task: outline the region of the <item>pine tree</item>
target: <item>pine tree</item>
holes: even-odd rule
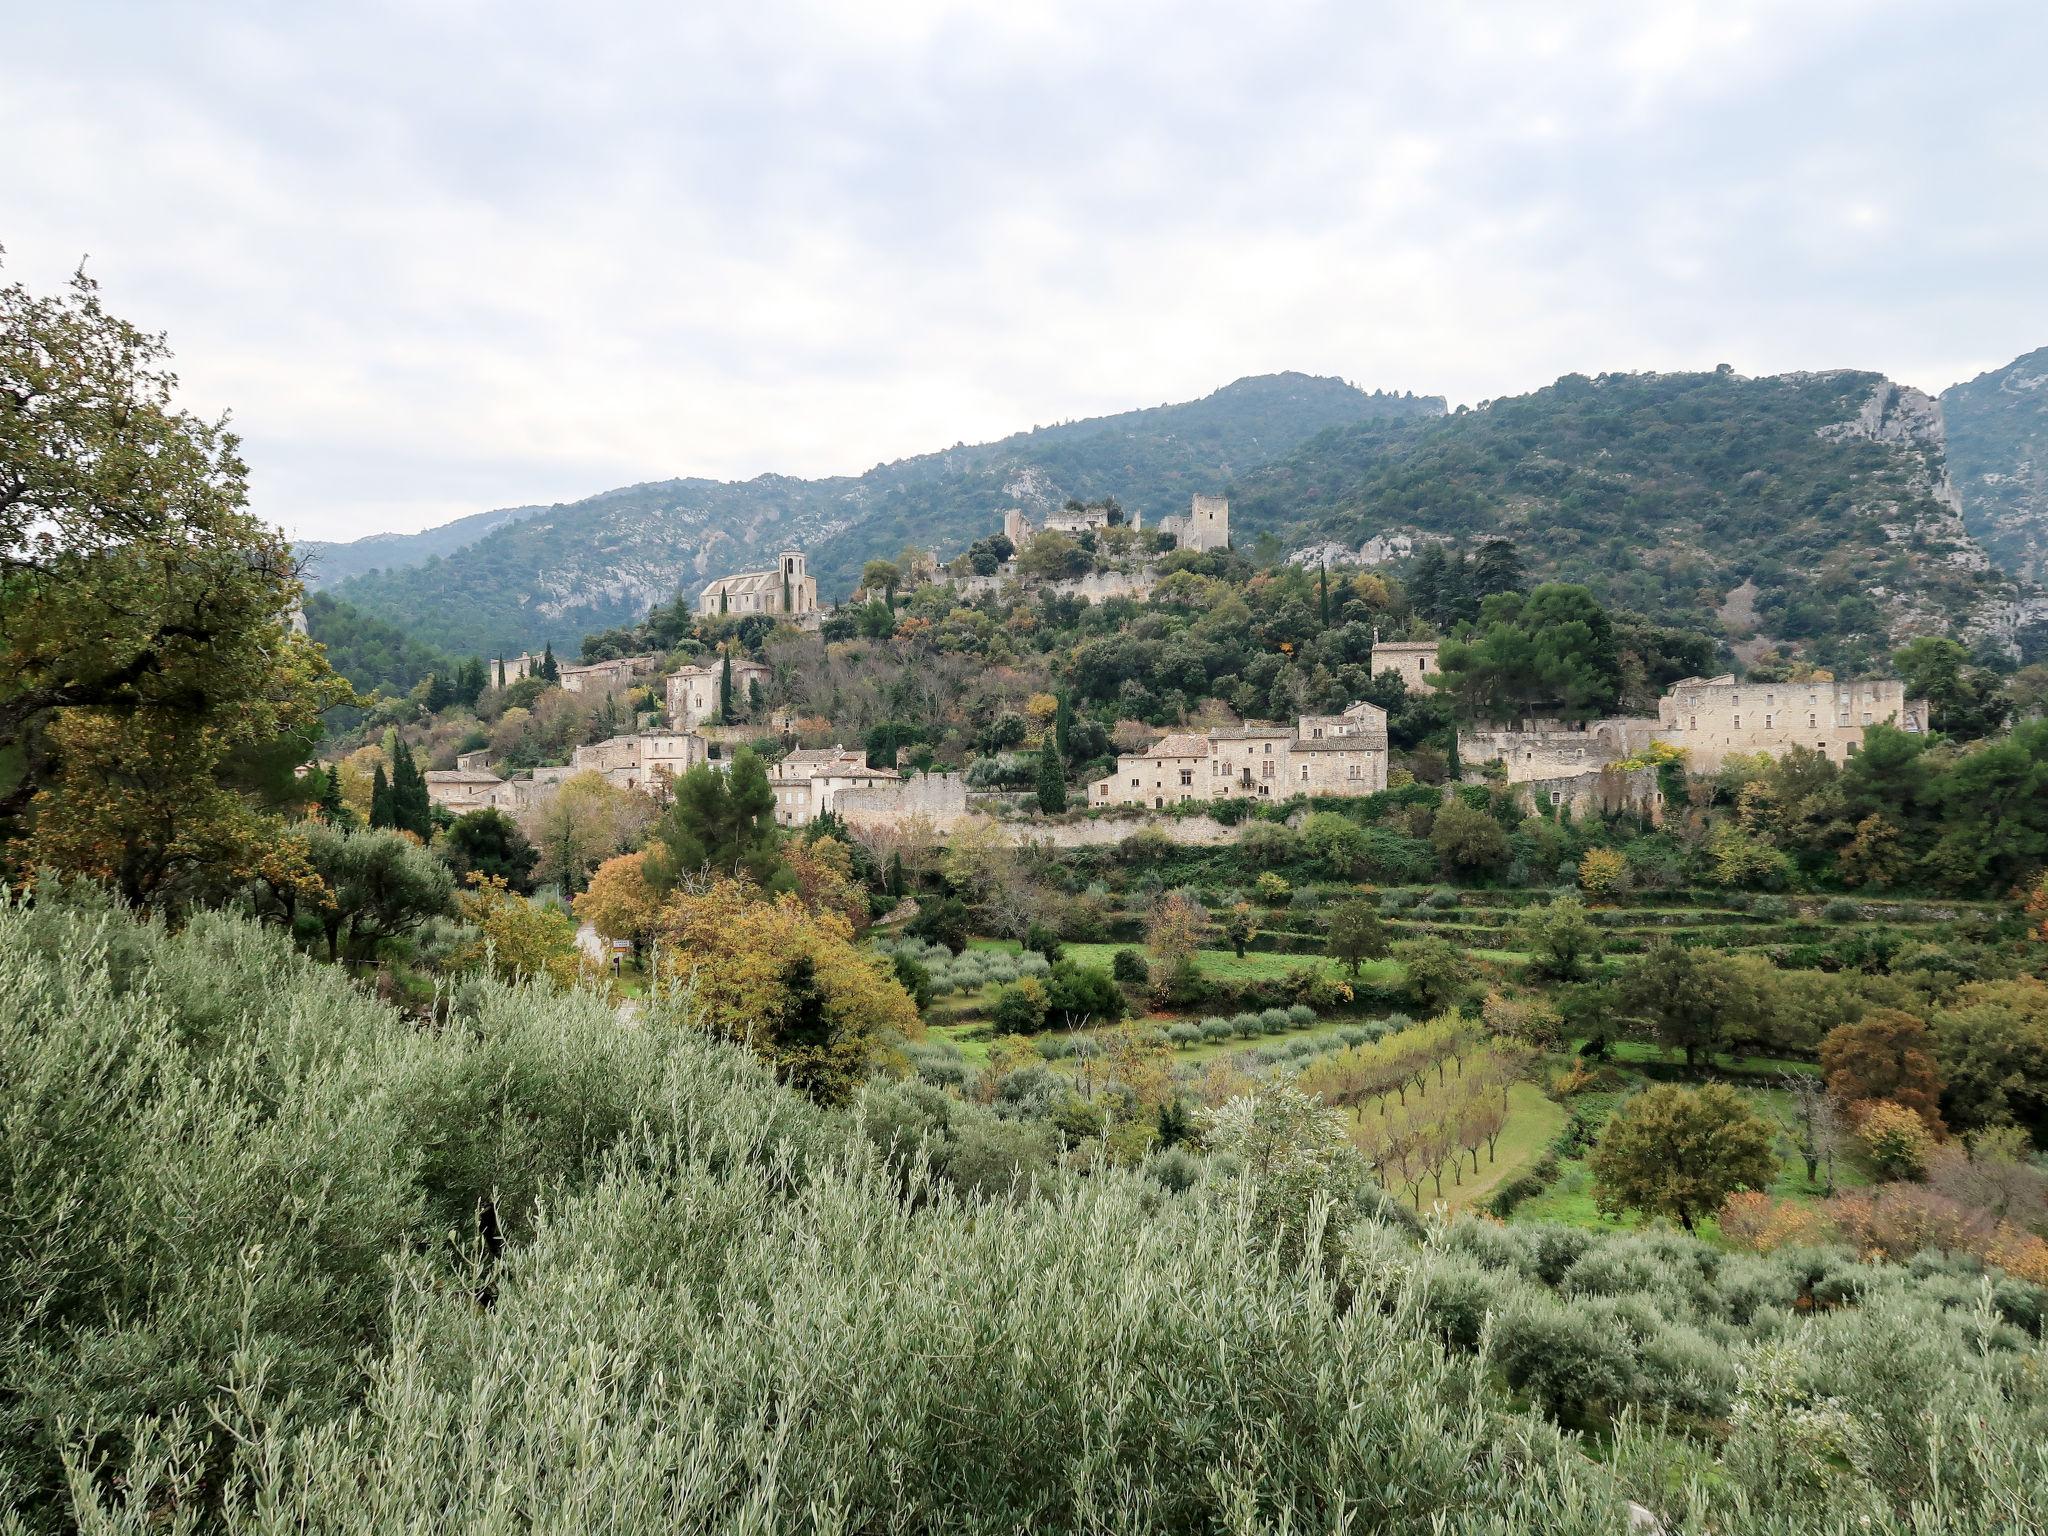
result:
[[[1062,812],[1066,809],[1067,793],[1064,772],[1053,737],[1049,736],[1042,742],[1037,773],[1037,797],[1041,811],[1051,815]]]
[[[380,761],[374,769],[370,803],[370,825],[374,828],[386,828],[394,826],[391,786],[383,765]]]

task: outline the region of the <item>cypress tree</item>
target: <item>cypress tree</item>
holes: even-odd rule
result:
[[[1327,566],[1323,565],[1319,571],[1319,590],[1318,601],[1320,622],[1324,629],[1328,627],[1330,620],[1330,610]]]
[[[391,787],[383,765],[380,761],[374,769],[370,803],[370,825],[374,828],[386,828],[394,825]]]
[[[721,724],[729,725],[733,723],[732,678],[731,656],[727,652],[722,661],[719,688],[719,716]]]
[[[888,870],[886,890],[891,897],[900,900],[904,894],[905,882],[901,852],[892,853]]]
[[[505,665],[502,656],[495,659],[494,688],[503,689],[505,685]]]
[[[1071,733],[1073,722],[1073,712],[1068,695],[1062,692],[1057,698],[1057,705],[1054,720],[1054,735],[1057,751],[1063,761],[1071,761]]]
[[[1067,795],[1064,772],[1053,738],[1049,736],[1042,742],[1037,773],[1037,797],[1041,811],[1050,814],[1062,812],[1066,809]]]
[[[545,643],[541,667],[541,677],[550,683],[559,682],[559,667],[553,653],[550,641]]]
[[[393,825],[425,839],[431,835],[431,805],[424,778],[407,744],[402,739],[395,744],[390,796]]]
[[[342,798],[339,783],[339,765],[337,764],[322,772],[323,781],[317,797],[317,812],[321,820],[331,826],[345,825],[348,817],[347,808]]]

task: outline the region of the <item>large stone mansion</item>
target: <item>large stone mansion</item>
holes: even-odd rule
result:
[[[1363,796],[1387,788],[1386,711],[1362,701],[1335,716],[1301,716],[1294,727],[1255,723],[1205,732],[1170,734],[1144,751],[1120,755],[1115,772],[1088,786],[1090,808],[1124,805],[1162,808],[1171,804],[1239,798],[1285,799],[1297,795]]]

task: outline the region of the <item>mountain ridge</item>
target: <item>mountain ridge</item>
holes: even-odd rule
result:
[[[619,487],[503,523],[473,541],[409,567],[359,572],[329,587],[339,598],[452,654],[510,652],[633,621],[650,607],[717,575],[767,562],[784,544],[805,548],[828,597],[849,592],[865,559],[912,543],[954,548],[997,527],[1003,506],[1020,504],[1038,513],[1072,496],[1113,495],[1149,518],[1185,508],[1189,495],[1210,490],[1331,425],[1372,417],[1426,418],[1445,410],[1441,397],[1366,392],[1336,379],[1286,373],[1242,378],[1199,400],[1038,427],[984,444],[962,445],[874,466],[861,474],[806,479],[769,472],[744,481],[679,478]]]

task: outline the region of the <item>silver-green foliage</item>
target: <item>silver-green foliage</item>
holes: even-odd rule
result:
[[[1177,1530],[1593,1534],[1626,1528],[1625,1492],[1656,1504],[1674,1530],[1995,1532],[2023,1527],[2045,1490],[2041,1352],[1968,1275],[1699,1257],[1695,1246],[1457,1225],[1421,1244],[1372,1203],[1343,1139],[1246,1106],[1218,1118],[1210,1167],[1062,1170],[1039,1124],[973,1110],[929,1085],[872,1090],[850,1111],[825,1113],[778,1088],[745,1051],[621,1020],[598,1000],[473,983],[423,1027],[244,921],[202,916],[182,935],[54,902],[0,912],[0,1531],[496,1532]],[[1713,1467],[1622,1413],[1597,1461],[1506,1395],[1569,1396],[1568,1360],[1629,1399],[1729,1410],[1727,1454]],[[1793,1285],[1859,1304],[1800,1323],[1787,1306]],[[1661,1371],[1663,1396],[1633,1390]]]

